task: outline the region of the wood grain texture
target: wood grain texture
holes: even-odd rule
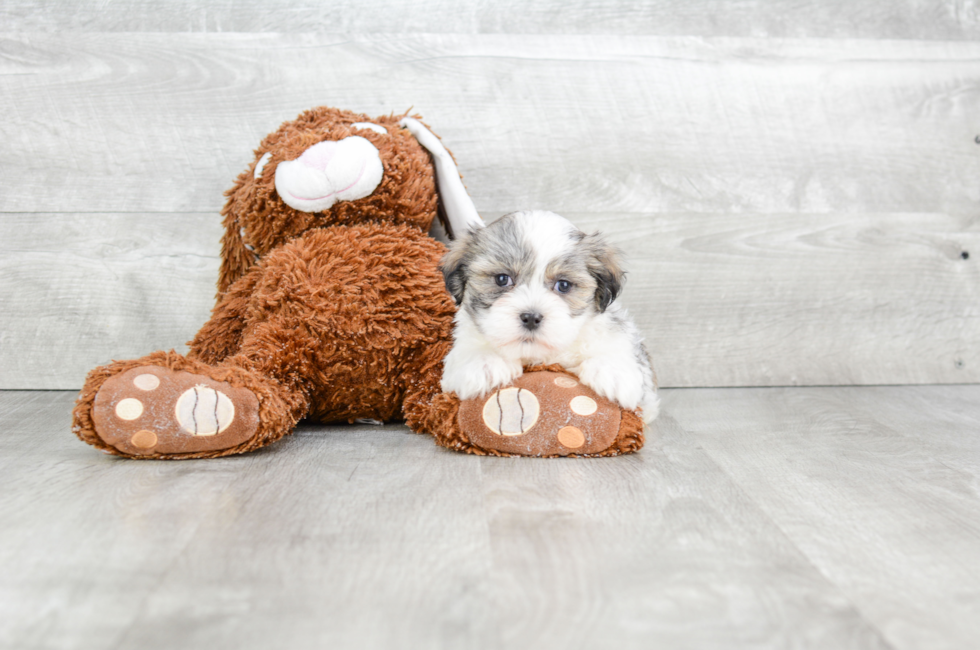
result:
[[[494,608],[502,622],[501,647],[510,648],[785,648],[888,648],[888,644],[839,591],[819,573],[697,445],[667,412],[654,426],[657,435],[638,456],[545,464],[529,459],[484,459],[481,465],[493,559],[491,576]],[[667,406],[674,390],[664,394]]]
[[[214,213],[152,215],[117,213],[59,213],[7,214],[0,215],[0,240],[5,250],[0,258],[0,294],[4,305],[0,313],[0,385],[9,388],[80,388],[88,369],[115,359],[135,358],[161,348],[187,351],[185,346],[209,316],[214,299],[221,237],[220,216]]]
[[[970,475],[980,475],[980,435],[980,420],[977,413],[975,388],[968,386],[951,387],[935,386],[924,386],[899,390],[884,388],[871,388],[857,392],[850,401],[848,409],[857,415],[872,419],[912,440],[928,444],[933,459],[949,468]]]
[[[623,299],[643,331],[663,386],[798,385],[980,382],[980,220],[939,215],[751,215],[567,213],[583,231],[600,230],[626,252],[629,272]],[[214,291],[220,231],[216,214],[155,215],[113,214],[18,214],[0,219],[0,236],[11,248],[0,260],[0,281],[8,307],[0,316],[0,349],[7,351],[0,372],[0,385],[10,388],[78,388],[87,370],[112,358],[133,358],[157,349],[182,348],[208,317]]]
[[[627,253],[629,273],[622,298],[643,330],[659,377],[665,386],[811,385],[980,382],[980,219],[936,214],[645,214],[568,214],[585,231],[601,230]]]
[[[973,214],[979,197],[980,149],[974,139],[980,128],[974,107],[980,97],[980,43],[817,40],[714,39],[592,36],[435,35],[371,36],[207,34],[34,34],[0,37],[0,134],[5,142],[0,161],[6,180],[0,211],[211,211],[220,208],[222,193],[245,166],[262,136],[311,105],[336,104],[373,114],[419,110],[453,149],[479,211],[546,208],[558,211],[825,212],[925,212]]]
[[[980,43],[958,42],[608,36],[412,34],[390,35],[81,33],[0,35],[0,170],[5,180],[0,192],[0,293],[13,308],[2,310],[0,386],[11,388],[73,388],[94,364],[181,345],[202,325],[210,305],[222,193],[246,164],[261,136],[305,108],[326,102],[377,114],[417,107],[454,150],[477,206],[487,217],[523,207],[565,212],[583,227],[605,229],[629,251],[634,266],[625,298],[650,341],[664,386],[925,383],[980,381],[976,207],[980,198],[980,122],[974,109],[980,96]]]
[[[980,413],[980,386],[960,387],[838,388],[690,391],[672,393],[668,411],[813,563],[896,648],[959,648],[973,645],[980,634],[976,608],[980,598],[980,503],[977,424]]]
[[[901,38],[954,40],[980,37],[980,14],[975,3],[964,0],[938,0],[927,2],[908,0],[850,2],[846,0],[710,0],[695,2],[672,0],[633,2],[626,0],[579,0],[573,3],[556,0],[505,1],[475,0],[419,0],[412,2],[384,0],[318,2],[279,0],[256,3],[221,1],[177,0],[163,4],[139,0],[108,2],[101,0],[7,0],[0,8],[0,22],[9,31],[51,31],[246,32],[298,32],[409,33],[642,34],[724,36]]]
[[[969,648],[980,631],[975,613],[980,594],[980,438],[980,386],[908,387],[665,390],[662,412],[643,451],[631,457],[589,460],[495,459],[454,454],[398,426],[308,426],[263,451],[239,457],[183,462],[134,461],[102,455],[68,433],[73,393],[0,390],[0,646],[14,648],[254,648],[285,647],[378,648],[724,648]]]
[[[343,427],[301,431],[272,449],[245,456],[206,462],[119,462],[73,440],[68,430],[72,393],[0,393],[0,545],[0,646],[77,648],[134,647],[150,648],[281,647],[379,648],[403,647],[450,648],[476,647],[494,633],[482,609],[490,555],[482,511],[478,458],[451,454],[400,427]]]

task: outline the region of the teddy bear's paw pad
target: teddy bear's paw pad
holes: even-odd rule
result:
[[[107,380],[100,389],[94,402],[93,419],[97,434],[107,443],[127,454],[138,456],[205,452],[227,449],[249,440],[258,428],[258,400],[251,391],[201,375],[154,366],[145,366],[128,370]]]
[[[548,371],[525,373],[511,385],[482,398],[463,401],[460,405],[458,424],[468,436],[471,443],[479,448],[526,456],[556,456],[596,454],[610,448],[619,433],[622,412],[617,405],[601,397],[570,375]]]
[[[536,424],[540,414],[540,404],[533,392],[520,388],[509,387],[500,390],[484,403],[482,418],[485,426],[498,435],[509,436],[521,435],[528,432]]]

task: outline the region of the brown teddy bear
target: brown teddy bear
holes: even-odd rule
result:
[[[506,455],[613,455],[635,451],[643,444],[641,419],[598,396],[560,368],[532,368],[513,385],[484,398],[463,402],[440,391],[442,363],[451,346],[455,306],[438,267],[446,248],[427,234],[439,211],[448,234],[483,225],[466,194],[451,156],[425,125],[404,115],[377,118],[324,107],[306,111],[265,138],[255,153],[255,159],[227,194],[217,300],[211,318],[192,339],[188,356],[160,351],[135,360],[114,362],[90,371],[73,411],[73,430],[82,440],[109,453],[136,458],[176,459],[224,456],[256,449],[287,435],[302,417],[317,421],[404,420],[413,431],[433,434],[439,444],[461,451]]]

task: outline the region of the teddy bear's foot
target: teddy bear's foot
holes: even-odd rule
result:
[[[600,396],[566,372],[551,370],[537,370],[527,372],[510,385],[481,398],[459,402],[455,427],[437,436],[437,441],[448,447],[479,454],[535,456],[544,457],[567,456],[604,456],[628,453],[638,450],[643,444],[643,422],[635,412],[623,410],[619,406]]]
[[[237,447],[253,438],[259,427],[258,400],[253,392],[203,375],[154,365],[135,366],[105,380],[96,394],[91,414],[94,431],[102,441],[123,455],[134,457],[172,457],[176,455],[221,455],[221,451]]]

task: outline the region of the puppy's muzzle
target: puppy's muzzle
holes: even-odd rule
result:
[[[525,312],[520,314],[520,319],[524,328],[529,331],[533,331],[537,329],[543,320],[543,316],[537,312]]]

